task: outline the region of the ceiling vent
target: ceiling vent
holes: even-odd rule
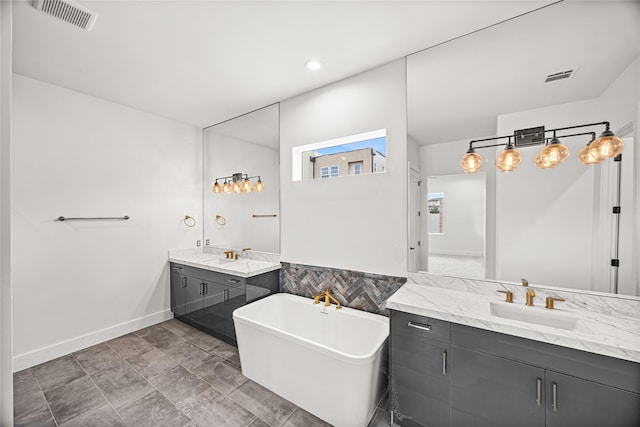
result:
[[[35,0],[32,5],[37,9],[45,13],[84,30],[91,31],[92,28],[98,16],[98,14],[91,10],[70,0]]]
[[[569,79],[574,74],[575,70],[576,69],[570,69],[572,70],[568,70],[555,73],[548,75],[545,80],[545,83],[547,83],[555,81]]]

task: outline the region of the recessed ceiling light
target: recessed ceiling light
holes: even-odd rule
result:
[[[304,63],[306,68],[312,71],[319,70],[317,69],[321,68],[321,64],[319,61],[315,60],[309,60]]]

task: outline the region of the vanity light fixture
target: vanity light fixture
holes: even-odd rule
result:
[[[522,160],[522,156],[519,150],[515,149],[514,145],[512,143],[511,138],[509,138],[508,143],[505,149],[499,155],[496,161],[496,167],[502,172],[509,172],[515,170]]]
[[[461,166],[466,173],[475,173],[481,170],[482,158],[476,151],[476,149],[505,146],[505,149],[497,157],[496,166],[499,171],[508,172],[515,170],[520,163],[522,158],[521,153],[515,148],[522,146],[545,145],[535,158],[534,163],[539,169],[546,169],[553,168],[566,160],[569,156],[569,149],[559,141],[559,137],[564,138],[585,135],[591,135],[591,141],[578,153],[578,158],[581,163],[587,165],[597,164],[608,158],[615,157],[621,153],[624,147],[624,142],[611,131],[609,122],[599,122],[546,130],[542,127],[514,131],[513,135],[503,136],[474,140],[470,141],[469,148],[461,161]],[[557,135],[559,131],[604,125],[605,129],[597,140],[594,132],[587,132],[561,135]],[[474,146],[476,143],[501,140],[508,139],[508,143],[486,144],[479,146]],[[553,137],[549,140],[543,135],[553,132]]]
[[[216,178],[212,189],[213,193],[224,193],[228,194],[232,192],[239,194],[246,192],[251,192],[254,190],[259,192],[264,190],[264,185],[259,176],[254,176],[250,177],[246,174],[240,173],[234,173],[233,175],[225,177]],[[257,181],[255,185],[250,181],[257,177]],[[222,181],[223,179],[225,183],[221,185],[218,181]]]

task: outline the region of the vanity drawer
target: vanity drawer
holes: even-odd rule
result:
[[[450,342],[450,323],[445,321],[440,320],[393,310],[391,310],[391,325],[392,333],[399,333],[405,335],[437,340],[446,342]]]
[[[225,275],[225,285],[237,288],[244,288],[246,284],[246,279],[244,278],[239,277],[230,275]]]

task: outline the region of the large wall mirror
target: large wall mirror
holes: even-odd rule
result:
[[[250,248],[255,251],[280,253],[279,191],[279,103],[264,108],[204,129],[203,134],[204,171],[203,212],[204,224],[203,237],[205,245],[236,249]]]
[[[561,2],[407,57],[409,192],[409,271],[426,271],[460,277],[518,282],[524,277],[534,284],[639,296],[638,261],[640,243],[638,217],[639,174],[636,142],[640,92],[640,4],[636,2]],[[596,125],[558,131],[556,137],[571,151],[567,160],[553,168],[539,169],[534,162],[542,148],[552,141],[553,134],[543,132],[537,141],[531,136],[529,145],[512,140],[521,154],[521,164],[510,173],[496,170],[496,158],[504,151],[508,138],[496,140],[491,138],[515,135],[516,131],[544,126],[546,130],[610,121],[610,129],[626,143],[619,162],[612,157],[592,166],[579,163],[577,154],[591,139],[591,131],[599,136],[606,126]],[[488,139],[472,147],[503,144],[474,150],[483,157],[480,173],[465,174],[460,163],[472,140]],[[621,213],[613,213],[614,206],[621,206]],[[605,25],[613,31],[597,31]],[[619,267],[612,266],[612,259],[617,259]]]

